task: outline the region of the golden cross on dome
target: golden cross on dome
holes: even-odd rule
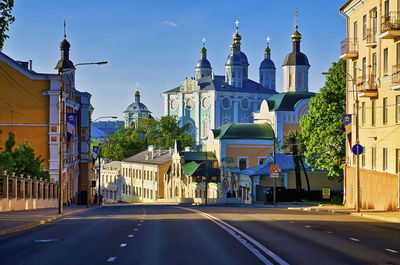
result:
[[[269,36],[266,38],[267,42],[267,46],[269,47],[269,43],[270,39]]]
[[[295,12],[296,22],[295,29],[299,28],[298,27],[298,17],[299,13],[297,7],[296,9],[296,14]]]
[[[236,28],[236,32],[238,32],[238,28],[239,22],[238,20],[235,20]]]
[[[202,39],[203,45],[203,47],[205,47],[205,43],[206,39],[204,38]]]
[[[64,39],[66,39],[66,21],[64,18]]]
[[[138,91],[139,86],[139,82],[137,82],[136,85],[136,91]]]

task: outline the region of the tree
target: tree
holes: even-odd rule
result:
[[[341,182],[343,179],[343,170],[345,158],[345,132],[342,120],[342,114],[345,114],[346,94],[346,74],[333,74],[326,77],[326,81],[324,87],[320,89],[320,93],[311,98],[310,107],[308,114],[304,116],[300,122],[302,133],[303,142],[305,147],[304,155],[307,163],[313,170],[317,169],[322,170],[328,170],[328,179]],[[329,71],[332,72],[346,72],[346,64],[343,59],[338,62],[333,64]]]
[[[159,121],[159,133],[158,137],[160,142],[160,148],[167,149],[174,146],[175,140],[180,140],[183,147],[189,146],[194,148],[194,142],[192,136],[188,132],[189,124],[187,123],[183,126],[179,128],[179,122],[177,116],[163,116]]]
[[[3,48],[5,40],[10,37],[5,33],[9,30],[9,25],[13,23],[15,20],[15,16],[14,18],[11,14],[12,9],[14,5],[14,0],[1,0],[0,3],[0,51]]]
[[[306,169],[304,165],[302,153],[304,152],[304,146],[302,143],[302,138],[301,133],[295,130],[291,130],[293,131],[289,131],[284,140],[284,144],[282,146],[283,149],[288,148],[292,155],[293,155],[293,159],[295,168],[296,182],[296,189],[301,191],[302,187],[301,181],[300,164],[301,164],[306,179],[308,191],[310,191],[310,184],[308,176]]]
[[[33,149],[28,141],[24,141],[23,143],[19,145],[13,150],[15,143],[15,135],[9,131],[9,136],[6,142],[4,151],[0,153],[0,168],[9,172],[10,173],[14,173],[18,176],[38,178],[49,178],[47,173],[44,169],[43,165],[44,159],[40,155],[36,157]]]

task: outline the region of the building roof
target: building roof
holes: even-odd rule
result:
[[[214,153],[212,152],[180,152],[179,154],[184,157],[185,161],[205,161],[206,159],[212,161],[216,161],[217,159]],[[207,158],[206,156],[207,153]]]
[[[299,51],[293,51],[287,55],[284,61],[284,62],[283,66],[290,65],[303,65],[310,66],[307,56],[303,53]]]
[[[114,170],[116,170],[120,169],[121,161],[114,161],[110,162],[102,164],[102,169],[106,169],[110,168]]]
[[[259,69],[276,69],[274,62],[269,58],[265,58],[261,63]]]
[[[151,113],[149,109],[142,103],[138,102],[134,102],[128,106],[128,108],[122,113],[137,113],[146,112]]]
[[[212,130],[215,139],[273,139],[274,135],[274,131],[270,124],[266,123],[233,123],[229,124],[226,124],[216,129]]]
[[[348,0],[338,9],[340,10],[344,10],[353,0]]]
[[[242,51],[235,51],[234,53],[229,55],[228,57],[225,65],[228,66],[236,66],[249,65],[247,57]]]
[[[274,164],[273,155],[274,154],[269,154],[265,160],[263,164],[243,170],[242,171],[238,170],[234,170],[234,173],[239,173],[244,175],[253,176],[269,176],[270,174],[270,165]],[[296,169],[294,169],[294,164],[293,157],[294,156],[281,153],[277,153],[276,156],[276,164],[280,166],[279,167],[280,172],[292,172]],[[311,170],[308,165],[304,162],[304,165],[306,169],[306,171],[311,171]]]
[[[182,169],[185,175],[190,176],[205,176],[206,172],[205,174],[206,167],[204,163],[197,163],[193,161],[182,165]],[[207,175],[210,176],[220,176],[220,169],[218,168],[207,168]]]
[[[162,165],[166,163],[171,160],[172,156],[168,150],[154,150],[154,156],[152,159],[152,152],[147,150],[144,151],[139,153],[124,160],[124,162],[138,163],[145,164]]]
[[[301,101],[305,99],[309,99],[315,95],[315,93],[309,92],[286,92],[282,93],[276,94],[270,97],[267,101],[270,111],[294,111],[295,108],[297,104]]]
[[[209,61],[205,58],[201,58],[196,65],[195,69],[196,68],[211,68],[211,65]]]
[[[218,91],[235,92],[250,93],[273,94],[277,94],[276,90],[271,89],[267,89],[260,84],[256,82],[249,79],[245,80],[241,88],[231,86],[225,82],[225,76],[219,76],[215,75],[213,80],[211,76],[207,76],[198,80],[198,84],[201,91],[213,90]],[[163,93],[175,93],[180,92],[181,88],[180,86]]]

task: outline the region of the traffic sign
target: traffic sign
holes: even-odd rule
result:
[[[363,151],[363,147],[361,145],[357,144],[356,144],[352,147],[352,152],[356,155],[358,155],[362,154]]]
[[[279,165],[275,164],[271,164],[273,165],[270,165],[270,177],[273,178],[279,178]]]
[[[326,187],[325,187],[323,188],[322,189],[322,198],[325,199],[330,199],[330,194],[331,196],[330,191],[331,191],[330,188]]]

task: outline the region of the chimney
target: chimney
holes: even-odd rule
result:
[[[32,64],[33,64],[31,59],[30,61],[29,59],[29,70],[33,71],[32,70]]]

